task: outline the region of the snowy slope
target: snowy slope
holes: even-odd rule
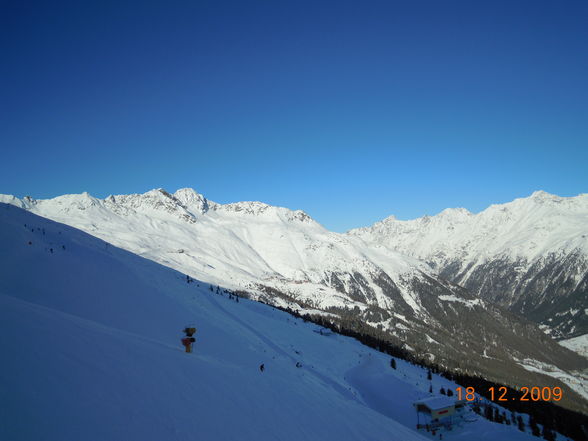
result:
[[[546,337],[535,327],[475,297],[467,291],[440,278],[424,263],[358,237],[329,232],[303,212],[255,202],[245,202],[223,205],[212,202],[190,189],[177,190],[173,195],[161,189],[142,194],[111,196],[102,200],[86,194],[61,196],[50,200],[19,199],[1,195],[1,200],[41,215],[76,227],[116,245],[209,283],[235,289],[245,289],[259,299],[282,306],[319,310],[342,317],[352,315],[355,322],[365,323],[386,333],[386,338],[411,351],[417,356],[450,368],[464,368],[494,380],[515,386],[526,385],[530,374],[518,361],[528,359],[545,366],[554,366],[571,376],[587,367],[586,360],[571,353]],[[549,377],[535,376],[535,383],[562,385]],[[584,382],[580,385],[569,384],[581,393]]]
[[[209,201],[190,189],[182,189],[172,194],[160,189],[140,195],[111,196],[101,201],[87,194],[62,196],[51,200],[16,199],[10,196],[0,196],[0,200],[18,206],[45,217],[74,226],[123,248],[208,282],[231,288],[246,289],[270,301],[285,305],[294,301],[299,305],[319,309],[340,308],[365,310],[371,305],[386,311],[393,310],[400,317],[413,317],[430,322],[432,311],[424,307],[428,296],[421,291],[423,285],[436,284],[446,294],[463,298],[463,293],[438,280],[427,265],[382,247],[368,246],[360,239],[329,232],[302,211],[294,211],[257,202],[244,202],[222,205]],[[392,330],[407,323],[388,314],[378,321],[372,321]]]
[[[336,289],[325,282],[325,273],[375,270],[375,266],[381,267],[397,282],[402,274],[414,275],[429,269],[426,265],[383,248],[366,253],[364,244],[359,240],[329,232],[303,212],[270,206],[259,202],[244,202],[222,205],[209,201],[191,189],[182,189],[172,194],[160,189],[137,195],[110,196],[102,201],[87,194],[61,196],[50,200],[16,199],[10,196],[0,196],[0,202],[10,203],[40,215],[74,226],[131,251],[181,270],[189,270],[195,277],[215,283],[221,282],[237,287],[260,282],[289,291],[302,300],[318,300],[311,294],[321,288],[320,307],[348,305]],[[418,310],[418,296],[405,286],[402,292],[408,303]]]
[[[588,358],[588,334],[586,334],[581,336],[565,340],[558,342],[563,346],[578,353],[587,358]]]
[[[345,337],[334,335],[324,337],[312,331],[317,327],[261,304],[244,300],[237,302],[210,292],[202,282],[187,284],[182,274],[117,248],[74,229],[0,203],[0,348],[4,356],[0,377],[0,438],[12,441],[82,439],[90,441],[125,439],[160,440],[350,440],[381,439],[411,441],[429,439],[415,432],[411,401],[427,395],[428,386],[423,369],[398,361],[398,370],[389,369],[389,358]],[[512,426],[494,424],[479,419],[443,434],[446,440],[498,440],[533,440]],[[186,323],[195,323],[198,329],[194,354],[185,354],[179,346],[180,331]],[[456,388],[455,384],[434,375],[434,387]],[[263,373],[257,368],[261,362],[267,367]]]
[[[526,198],[517,199],[509,203],[491,206],[478,214],[473,214],[464,209],[447,209],[435,216],[428,216],[408,221],[399,221],[392,216],[369,227],[352,230],[348,234],[425,261],[440,272],[442,276],[475,292],[483,299],[499,303],[543,325],[547,332],[562,336],[580,335],[588,332],[588,194],[565,198],[539,191]]]

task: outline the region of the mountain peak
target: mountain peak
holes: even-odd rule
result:
[[[460,207],[456,208],[447,208],[440,212],[439,215],[446,216],[464,216],[468,217],[472,215],[472,213],[468,210],[464,208]]]
[[[189,211],[197,213],[202,214],[206,213],[210,208],[211,203],[202,195],[197,192],[191,188],[181,188],[176,191],[173,195],[173,197],[186,207]]]
[[[173,196],[163,188],[156,188],[158,189],[153,189],[143,194],[146,196],[155,197],[159,198],[163,196],[165,198],[173,199]]]
[[[85,207],[96,206],[100,204],[100,200],[94,197],[87,192],[83,192],[78,194],[67,194],[56,197],[52,199],[57,205],[70,206]],[[29,202],[31,202],[35,199],[29,198]]]
[[[584,210],[588,208],[588,194],[583,193],[573,196],[561,196],[554,194],[552,194],[542,190],[538,190],[533,192],[531,195],[525,198],[516,199],[512,202],[521,201],[529,201],[537,204],[552,203],[563,203],[568,206],[575,206]]]
[[[184,187],[186,188],[181,188],[177,190],[174,194],[175,197],[185,196],[186,197],[203,197],[199,193],[192,188],[188,187]]]
[[[275,217],[290,222],[296,221],[306,223],[316,223],[307,213],[301,210],[292,210],[288,208],[270,205],[259,201],[242,201],[218,206],[224,211],[241,215],[256,216]]]
[[[256,201],[242,201],[222,205],[223,209],[230,212],[242,213],[250,215],[259,215],[271,209],[273,207],[268,204],[262,202]]]
[[[458,207],[460,208],[447,208],[442,211],[435,216],[433,218],[439,221],[446,222],[452,225],[462,223],[467,221],[475,215],[465,208]]]
[[[555,195],[549,193],[542,190],[536,190],[538,191],[534,191],[531,195],[530,198],[534,200],[548,200],[559,199],[559,197]]]

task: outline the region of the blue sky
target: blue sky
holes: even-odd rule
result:
[[[537,1],[392,1],[361,1],[139,2],[2,2],[0,17],[2,60],[0,71],[0,193],[41,198],[86,191],[98,197],[166,188],[192,187],[217,203],[256,200],[306,211],[325,226],[337,231],[370,224],[391,214],[405,220],[459,205],[478,212],[492,203],[506,202],[540,189],[567,197],[588,191],[588,3],[584,1],[547,2]]]

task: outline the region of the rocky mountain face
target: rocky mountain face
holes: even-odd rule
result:
[[[390,217],[370,227],[350,231],[347,235],[361,238],[367,242],[380,245],[427,262],[442,277],[466,288],[482,299],[501,305],[539,324],[548,333],[557,338],[570,338],[588,333],[588,194],[567,198],[536,191],[532,196],[501,205],[494,205],[475,215],[464,209],[448,209],[435,216],[403,221]]]
[[[526,385],[533,378],[534,384],[562,386],[561,379],[588,397],[588,392],[567,381],[588,367],[585,359],[559,345],[530,322],[522,320],[439,275],[437,270],[419,260],[395,251],[388,243],[382,244],[367,234],[341,234],[329,232],[305,213],[256,202],[217,204],[190,189],[183,189],[171,194],[159,188],[143,194],[110,196],[104,199],[97,199],[87,194],[62,196],[51,200],[19,199],[9,196],[0,196],[0,201],[18,206],[34,213],[81,229],[110,243],[178,270],[196,279],[229,288],[248,291],[254,298],[279,306],[292,308],[326,316],[333,315],[358,328],[368,325],[382,338],[392,341],[420,357],[447,367],[460,369],[511,385]],[[567,388],[579,404],[583,399]]]

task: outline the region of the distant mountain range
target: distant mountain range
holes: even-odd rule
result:
[[[402,221],[390,217],[370,227],[352,230],[349,234],[426,262],[444,278],[465,287],[481,299],[504,306],[510,310],[540,324],[542,329],[557,338],[569,338],[588,334],[588,194],[565,198],[538,191],[527,197],[504,204],[491,206],[478,214],[473,214],[464,209],[448,209],[435,216],[427,216],[409,221]]]
[[[323,333],[323,328],[261,304],[233,296],[224,290],[210,292],[208,285],[197,280],[187,284],[185,275],[121,249],[78,230],[0,202],[0,348],[3,354],[0,381],[0,395],[7,404],[1,410],[0,439],[14,441],[45,440],[155,440],[356,441],[360,440],[429,441],[432,433],[415,427],[415,400],[452,407],[462,385],[401,359],[391,357],[336,333]],[[538,441],[531,434],[542,424],[559,431],[558,441],[566,435],[582,441],[588,417],[550,406],[551,415],[540,412],[533,402],[512,411],[498,403],[478,408],[491,422],[467,407],[455,410],[451,430],[441,429],[442,437],[454,441],[479,441]],[[186,354],[181,344],[182,329],[190,323],[198,329],[192,353]],[[453,397],[441,397],[440,390],[454,392]]]
[[[328,231],[305,213],[252,201],[220,205],[189,189],[181,189],[172,194],[160,189],[141,194],[112,196],[100,200],[87,194],[67,195],[48,200],[0,196],[0,202],[10,203],[45,217],[79,228],[108,242],[212,284],[249,292],[254,298],[281,306],[337,317],[359,327],[367,325],[391,341],[421,357],[447,367],[474,373],[511,385],[566,383],[587,399],[588,388],[582,374],[588,367],[587,360],[559,345],[530,322],[502,308],[501,304],[542,324],[551,335],[574,336],[585,332],[587,253],[586,228],[588,197],[562,198],[541,193],[500,206],[493,206],[476,216],[462,209],[445,211],[437,216],[404,222],[389,218],[371,227],[340,234]]]

